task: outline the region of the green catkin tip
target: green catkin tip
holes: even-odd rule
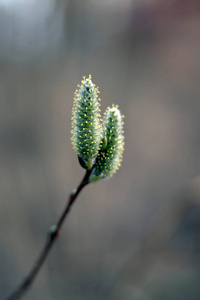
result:
[[[93,164],[92,159],[89,158],[87,162],[87,166],[88,168],[86,169],[90,170],[92,168]]]
[[[101,148],[102,150],[106,149],[107,143],[107,138],[105,135],[102,140]]]
[[[123,123],[122,118],[123,118],[120,111],[117,106],[111,106],[113,107],[108,107],[104,115],[103,124],[103,137],[101,141],[99,153],[98,158],[97,156],[95,167],[90,181],[95,181],[101,178],[105,178],[110,177],[117,171],[121,164],[124,147]],[[107,143],[104,142],[107,141]]]
[[[93,83],[91,79],[91,75],[87,78],[83,77],[81,84],[78,88],[75,93],[74,103],[72,111],[73,116],[72,121],[72,141],[73,147],[78,156],[82,166],[87,169],[91,169],[94,162],[98,154],[100,146],[100,142],[102,138],[102,130],[99,117],[100,113],[98,93],[98,89]]]
[[[103,178],[103,175],[101,174],[97,176],[92,176],[90,179],[90,183],[93,183]]]

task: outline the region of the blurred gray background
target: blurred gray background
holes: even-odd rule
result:
[[[21,282],[32,266],[43,246],[48,228],[55,223],[64,208],[68,194],[78,185],[84,173],[71,146],[71,113],[74,92],[83,75],[91,74],[94,83],[99,86],[102,112],[113,103],[118,104],[125,117],[125,152],[122,166],[113,178],[89,185],[81,194],[63,228],[61,236],[55,245],[31,289],[24,298],[32,300],[82,300],[120,299],[131,300],[196,300],[200,299],[200,255],[200,130],[200,2],[196,0],[67,0],[0,0],[0,229],[0,298],[4,299]]]

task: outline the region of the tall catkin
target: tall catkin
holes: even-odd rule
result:
[[[98,154],[100,143],[102,136],[102,127],[100,121],[100,107],[98,95],[99,92],[97,87],[93,83],[90,76],[87,78],[83,77],[81,84],[78,88],[75,93],[74,104],[72,112],[73,113],[72,122],[72,141],[73,147],[79,158],[82,162],[85,168],[91,168]]]

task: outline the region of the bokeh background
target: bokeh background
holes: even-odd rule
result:
[[[100,90],[102,112],[113,103],[118,104],[125,117],[125,152],[122,166],[113,178],[89,185],[81,194],[64,226],[60,239],[55,245],[31,289],[24,298],[31,300],[80,300],[122,299],[129,300],[196,300],[200,299],[200,176],[200,20],[200,2],[195,0],[43,0],[0,0],[0,238],[0,298],[4,299],[25,277],[43,246],[48,228],[55,223],[64,208],[68,194],[75,188],[85,172],[79,165],[71,144],[71,113],[74,92],[83,75],[91,74],[94,82]]]

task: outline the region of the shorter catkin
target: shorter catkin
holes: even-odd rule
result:
[[[120,111],[117,106],[113,105],[112,108],[108,107],[104,115],[103,124],[103,138],[102,138],[99,152],[93,173],[91,177],[91,181],[95,181],[101,178],[111,177],[117,170],[121,164],[124,148],[123,121],[123,117]]]

